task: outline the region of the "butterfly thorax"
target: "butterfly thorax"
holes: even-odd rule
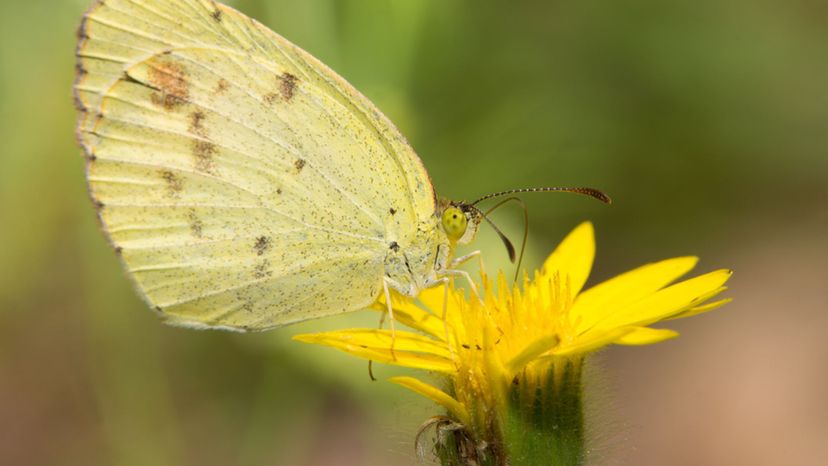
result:
[[[384,261],[385,277],[391,287],[397,291],[407,296],[416,297],[420,291],[435,284],[451,259],[452,247],[446,235],[436,223],[422,223],[418,228],[414,236],[410,238],[402,238],[391,241]]]

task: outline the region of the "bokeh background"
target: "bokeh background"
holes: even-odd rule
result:
[[[597,224],[598,254],[593,280],[605,278],[648,261],[685,254],[701,255],[700,271],[733,267],[732,304],[712,314],[673,324],[683,337],[657,346],[605,350],[596,363],[600,407],[595,438],[596,464],[663,465],[823,465],[828,457],[828,80],[828,6],[811,0],[635,0],[618,2],[526,0],[238,0],[233,4],[319,57],[371,98],[410,138],[442,195],[462,200],[514,186],[589,185],[605,189],[616,201],[610,208],[585,198],[562,195],[525,196],[532,217],[527,265],[534,268],[565,233],[585,218]],[[420,423],[439,410],[428,402],[383,381],[370,383],[365,364],[330,350],[290,342],[295,332],[377,324],[376,315],[365,312],[257,335],[189,331],[162,326],[131,289],[101,234],[86,196],[81,155],[73,140],[74,111],[71,98],[76,27],[88,0],[17,0],[0,2],[0,465],[415,465],[413,437]],[[485,230],[479,239],[489,267],[508,267],[498,240]],[[522,213],[506,207],[494,216],[516,241],[521,237]],[[376,366],[380,380],[399,372]]]

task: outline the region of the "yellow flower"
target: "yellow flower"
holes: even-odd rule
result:
[[[491,441],[500,437],[510,403],[519,403],[543,411],[544,403],[540,398],[552,396],[569,386],[580,392],[580,368],[586,355],[610,344],[643,345],[660,342],[678,336],[674,330],[651,328],[651,324],[666,320],[687,317],[717,308],[730,300],[708,301],[726,289],[724,285],[731,275],[730,270],[719,270],[676,283],[677,279],[690,271],[698,261],[696,257],[680,257],[646,265],[582,291],[593,264],[595,248],[593,226],[584,222],[570,233],[549,257],[531,281],[525,276],[522,288],[509,286],[500,272],[496,287],[482,270],[481,299],[466,296],[465,291],[442,287],[426,290],[419,296],[419,304],[398,296],[393,299],[394,318],[418,332],[397,331],[392,345],[392,332],[385,330],[354,329],[296,336],[299,341],[330,346],[362,358],[444,374],[449,382],[446,391],[413,377],[394,377],[392,381],[429,398],[442,406],[476,438]],[[551,416],[546,412],[540,421],[548,422]]]

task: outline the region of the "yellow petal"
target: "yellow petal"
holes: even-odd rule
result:
[[[438,332],[440,335],[433,335],[445,341],[445,334],[444,321],[450,328],[457,324],[457,320],[460,316],[458,299],[465,299],[462,293],[449,288],[447,295],[445,286],[436,286],[438,287],[424,289],[417,298],[425,307],[431,311],[430,315],[438,324],[432,324],[431,328],[433,332]],[[445,321],[443,320],[444,316],[445,311]]]
[[[438,342],[411,332],[396,331],[392,353],[391,348],[391,336],[390,331],[361,329],[348,330],[311,334],[296,335],[292,338],[297,341],[331,347],[355,356],[388,364],[447,373],[454,373],[455,365],[451,360],[447,348]]]
[[[450,303],[445,300],[446,294],[445,285],[441,285],[431,288],[427,288],[423,290],[417,298],[426,308],[430,309],[433,313],[437,314],[442,312],[444,301],[447,306],[455,303]]]
[[[555,334],[551,334],[540,338],[531,343],[504,365],[507,372],[507,378],[511,378],[528,364],[542,355],[550,351],[560,343],[560,338]]]
[[[633,325],[638,326],[645,326],[655,322],[673,317],[687,310],[697,306],[724,290],[724,284],[733,273],[729,270],[718,270],[684,281],[661,290],[635,303],[608,316],[602,321],[598,323],[596,327],[607,328]]]
[[[686,311],[680,313],[666,320],[676,319],[690,317],[716,309],[732,301],[732,298],[727,298],[703,305],[692,308]],[[723,287],[723,289],[727,289],[727,287]]]
[[[589,353],[611,344],[626,334],[634,330],[633,326],[609,329],[604,331],[594,331],[588,332],[572,342],[560,345],[550,353],[554,356],[562,356]]]
[[[618,338],[614,343],[622,345],[629,345],[634,346],[647,345],[661,342],[679,336],[678,332],[668,329],[657,329],[646,327],[638,327],[632,331]]]
[[[601,283],[585,291],[578,296],[571,311],[572,315],[580,317],[578,332],[592,327],[597,322],[602,320],[609,314],[652,294],[690,271],[698,263],[698,258],[689,256],[669,259],[645,265]]]
[[[412,299],[392,292],[392,307],[395,321],[399,322],[407,326],[433,336],[441,340],[445,340],[445,327],[443,321],[436,316],[421,308]],[[384,294],[381,294],[378,300],[369,308],[382,312],[387,312],[387,305]],[[424,293],[431,290],[423,290]]]
[[[570,296],[575,297],[583,287],[590,273],[595,253],[594,229],[590,222],[584,222],[579,225],[565,238],[548,258],[543,265],[541,272],[541,279],[549,279],[558,274],[563,285],[569,287]]]
[[[468,413],[466,409],[462,404],[446,393],[413,377],[407,377],[402,376],[391,378],[388,380],[409,389],[429,399],[442,406],[461,423],[467,426],[471,425]]]

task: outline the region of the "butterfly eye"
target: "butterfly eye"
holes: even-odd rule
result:
[[[467,227],[467,219],[465,213],[460,209],[456,207],[447,207],[442,214],[442,226],[448,237],[452,241],[457,241],[465,234]]]

